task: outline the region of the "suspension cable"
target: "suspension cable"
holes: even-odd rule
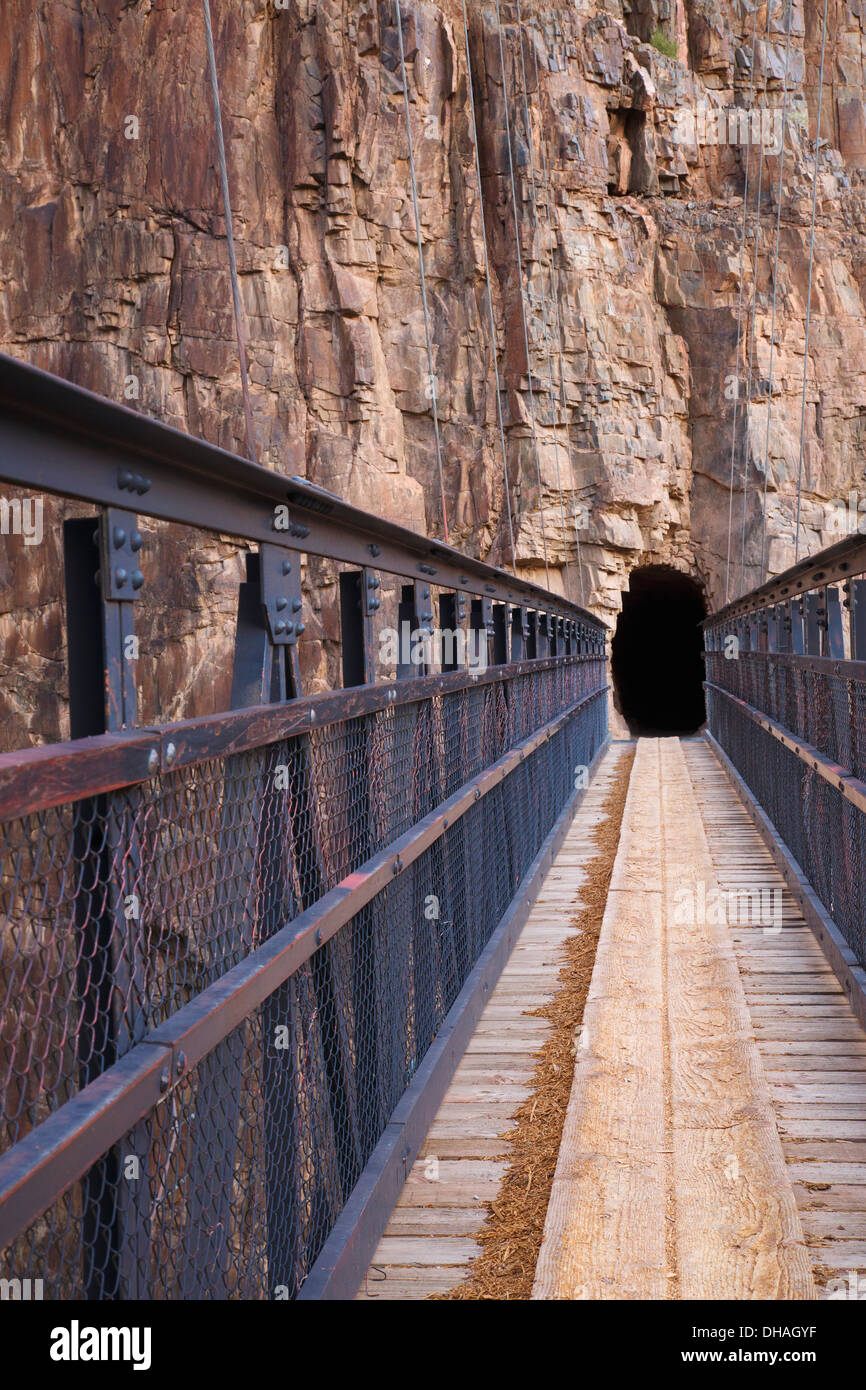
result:
[[[402,27],[402,14],[400,0],[395,0],[404,104],[411,186],[418,252],[421,291],[425,328],[425,332],[434,434],[442,513],[444,540],[449,544],[449,534],[445,495],[443,463],[438,414],[438,385],[435,373],[425,274],[423,247],[411,126],[411,117]]]
[[[497,351],[497,342],[485,217],[482,178],[479,150],[466,1],[462,0],[464,34],[467,70],[469,104],[478,191],[490,334],[491,352],[494,375],[498,425],[501,444],[506,506],[512,558],[512,571],[516,578],[516,551],[512,515],[510,484],[508,474],[507,451],[501,395],[501,387]]]
[[[224,215],[230,267],[230,273],[246,432],[247,454],[252,461],[258,461],[249,390],[244,326],[233,233],[233,225],[221,112],[220,96],[209,0],[202,0],[209,68],[217,143]]]
[[[523,115],[529,156],[531,204],[539,269],[543,336],[547,359],[548,386],[554,439],[554,452],[559,500],[565,570],[565,590],[568,594],[570,574],[568,554],[568,540],[560,469],[559,440],[556,403],[553,384],[550,341],[546,301],[544,289],[544,272],[540,229],[538,215],[535,167],[533,152],[533,135],[528,105],[528,88],[525,65],[523,25],[520,0],[516,0],[517,26],[517,39],[520,57],[520,72]]]
[[[729,505],[726,574],[726,605],[730,599],[730,582],[733,521],[733,496],[740,380],[740,351],[742,335],[742,317],[746,238],[751,157],[751,111],[754,101],[755,69],[757,30],[757,3],[754,10],[751,53],[749,107],[750,115],[747,130],[747,158],[743,202],[743,213],[740,252],[739,289],[737,319],[737,336],[735,354],[736,387],[734,402],[729,489]]]
[[[794,0],[788,0],[788,12],[785,48],[780,160],[777,193],[777,207],[773,277],[773,286],[768,388],[768,398],[764,461],[764,473],[762,510],[761,564],[758,582],[763,582],[767,574],[769,558],[767,546],[767,509],[771,423],[773,404],[773,378],[780,242],[781,215],[787,124],[788,87],[790,44]]]
[[[561,403],[566,414],[564,424],[567,448],[573,480],[576,484],[576,474],[570,454],[570,443],[567,419],[567,402],[565,396],[565,379],[563,353],[563,333],[560,306],[560,288],[559,273],[554,252],[555,241],[551,208],[551,190],[545,145],[543,138],[540,143],[548,235],[551,245],[551,259],[550,263],[551,289],[555,315]],[[570,510],[576,545],[578,574],[581,605],[586,603],[580,535],[575,508],[574,487],[570,495]],[[537,48],[533,42],[532,48],[536,85],[540,101],[540,85]],[[538,27],[534,10],[534,0],[529,0],[529,21],[532,28]]]
[[[506,136],[515,237],[515,242],[527,375],[530,419],[535,454],[539,507],[547,588],[550,589],[549,567],[543,503],[541,474],[532,382],[532,365],[530,353],[523,279],[522,257],[520,247],[520,226],[518,213],[510,121],[507,72],[502,27],[500,0],[495,0],[499,48],[503,85]]]
[[[763,140],[764,118],[768,85],[768,70],[767,51],[769,46],[771,7],[768,2],[763,61],[764,72],[763,85],[763,98],[760,110],[760,134],[758,144],[759,163],[755,218],[755,233],[749,343],[749,354],[746,399],[746,419],[743,443],[743,472],[740,573],[743,590],[747,588],[745,570],[745,552],[748,492],[748,474],[751,451],[751,426],[752,380],[755,346],[756,315],[758,298],[758,268],[760,244],[762,187],[765,157]]]
[[[823,20],[815,148],[810,237],[810,247],[805,335],[801,417],[795,534],[795,564],[799,557],[800,526],[805,427],[806,398],[811,317],[815,232],[819,163],[821,140],[821,124],[828,8],[829,0],[824,1]]]

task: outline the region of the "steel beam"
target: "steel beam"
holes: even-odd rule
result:
[[[132,501],[138,513],[296,551],[325,556],[358,567],[369,566],[407,579],[424,579],[443,587],[489,597],[498,602],[521,601],[601,626],[600,621],[568,601],[444,545],[355,508],[328,491],[299,478],[289,478],[74,385],[19,360],[0,354],[0,479],[27,488],[77,498],[100,506],[128,507]]]

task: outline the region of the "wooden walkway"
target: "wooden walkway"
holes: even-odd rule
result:
[[[570,922],[580,908],[584,865],[596,852],[590,842],[590,829],[599,822],[599,809],[613,781],[619,760],[631,748],[614,743],[603,759],[581,805],[434,1122],[379,1247],[359,1298],[418,1299],[447,1290],[464,1279],[479,1248],[474,1237],[485,1221],[485,1203],[496,1196],[505,1169],[503,1135],[518,1105],[528,1096],[535,1065],[533,1054],[542,1046],[551,1026],[544,1020],[527,1017],[525,1011],[540,1008],[551,999],[561,965],[560,947],[575,932]]]
[[[547,1299],[808,1299],[842,1293],[855,1278],[866,1293],[866,1037],[754,826],[711,749],[703,740],[640,740],[596,961],[533,1297]],[[506,1169],[499,1136],[529,1091],[534,1056],[550,1025],[523,1015],[550,998],[560,964],[558,951],[580,902],[581,867],[593,853],[586,836],[626,746],[614,744],[599,771],[464,1058],[401,1197],[359,1298],[416,1299],[447,1289],[464,1279],[479,1248],[474,1238]]]
[[[807,1245],[819,1296],[838,1295],[859,1275],[859,1292],[866,1295],[866,1036],[814,936],[806,924],[749,815],[720,769],[711,748],[702,740],[684,744],[686,761],[695,789],[719,883],[729,890],[762,888],[774,895],[771,926],[734,925],[731,933]]]

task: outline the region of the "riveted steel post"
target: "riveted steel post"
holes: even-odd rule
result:
[[[807,593],[803,599],[804,611],[804,624],[805,654],[815,656],[822,656],[822,620],[823,608],[822,595],[818,593]]]
[[[503,604],[492,604],[493,644],[493,664],[500,665],[509,662],[509,629],[507,621],[507,606]]]
[[[373,901],[360,910],[351,928],[352,1014],[352,1038],[347,1052],[353,1060],[351,1105],[356,1111],[361,1160],[366,1161],[386,1120],[387,1081],[381,1060],[387,1049],[380,1020],[385,1013],[383,965],[388,959],[387,921],[381,902]],[[346,856],[338,871],[347,874],[372,855],[377,848],[371,790],[375,783],[375,716],[346,720],[339,762],[341,769],[337,781],[351,791],[351,798],[336,828]],[[340,575],[343,681],[345,687],[376,682],[373,642],[373,620],[380,607],[380,579],[371,569]]]
[[[81,1085],[94,1080],[145,1035],[148,1027],[147,966],[143,948],[142,877],[141,849],[134,812],[122,793],[110,793],[82,803],[74,834],[74,850],[82,887],[74,902],[81,945],[77,957],[80,1015],[77,1042]],[[135,664],[138,653],[132,609],[144,583],[139,563],[142,540],[134,513],[107,506],[99,517],[64,522],[67,636],[70,694],[70,723],[73,739],[128,729],[137,724]],[[82,1187],[85,1264],[81,1279],[90,1299],[147,1298],[150,1284],[150,1231],[148,1182],[150,1127],[144,1120],[136,1125],[125,1145],[113,1147],[85,1176]]]
[[[849,598],[850,610],[851,653],[853,660],[866,661],[866,580],[859,579],[851,581]]]
[[[825,593],[826,622],[825,637],[826,650],[824,654],[833,659],[845,660],[845,651],[842,612],[839,589],[835,586],[827,586]]]

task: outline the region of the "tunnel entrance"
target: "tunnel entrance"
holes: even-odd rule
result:
[[[666,736],[695,734],[705,722],[703,641],[700,623],[707,613],[700,585],[691,577],[664,565],[637,569],[631,573],[612,645],[612,669],[616,705],[634,736]]]

